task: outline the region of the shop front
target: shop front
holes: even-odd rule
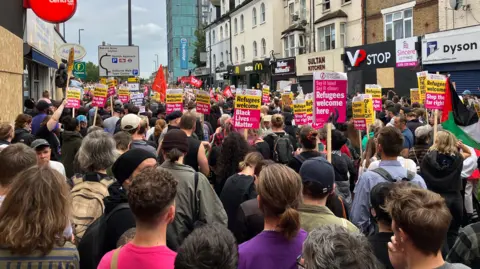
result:
[[[480,95],[480,26],[474,26],[459,29],[440,32],[425,35],[422,40],[422,60],[423,68],[431,73],[438,72],[450,76],[451,80],[455,83],[456,89],[459,94],[466,90],[470,90],[475,95]]]
[[[411,37],[413,38],[401,39],[377,43],[354,47],[345,48],[345,54],[342,56],[348,78],[348,93],[353,94],[357,92],[364,92],[365,88],[365,84],[377,84],[381,85],[383,94],[386,94],[389,90],[393,90],[400,96],[409,96],[411,88],[418,88],[416,72],[422,71],[418,62],[420,51],[419,37]]]
[[[295,57],[289,57],[291,58],[287,58],[277,59],[271,63],[271,90],[278,90],[276,85],[278,81],[289,81],[296,80],[296,61]]]
[[[337,49],[300,55],[296,55],[296,73],[298,80],[298,82],[301,86],[304,93],[309,93],[313,92],[313,72],[320,71],[327,71],[344,72],[344,65],[341,59],[344,50],[344,48]]]
[[[269,78],[268,72],[270,68],[265,63],[265,61],[252,61],[254,62],[239,65],[231,66],[227,66],[227,70],[229,77],[231,85],[234,85],[238,88],[249,88],[256,87],[262,83],[269,81],[270,77]]]
[[[203,81],[202,85],[206,85],[210,83],[207,83],[211,80],[210,75],[209,68],[205,67],[198,67],[194,69],[192,73],[195,77]]]

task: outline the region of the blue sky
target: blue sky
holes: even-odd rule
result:
[[[83,61],[91,61],[98,65],[98,46],[104,41],[112,45],[128,45],[128,33],[127,0],[82,0],[78,2],[78,7],[75,15],[66,24],[66,39],[68,43],[78,43],[78,29],[84,29],[81,34],[81,43],[88,52]],[[142,77],[148,77],[154,69],[155,54],[158,54],[160,64],[167,65],[166,13],[165,0],[132,0],[132,12],[133,44],[140,46],[140,69]]]

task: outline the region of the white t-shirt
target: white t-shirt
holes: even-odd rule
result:
[[[146,139],[149,140],[151,135],[154,134],[155,128],[153,127],[149,129],[146,134]]]
[[[57,171],[65,177],[66,177],[66,174],[64,165],[62,163],[55,161],[49,161],[49,164],[51,168]]]
[[[416,165],[414,161],[409,159],[406,159],[400,156],[398,156],[397,159],[397,161],[401,163],[402,167],[403,167],[412,172],[416,174],[417,173],[417,169]],[[368,168],[368,170],[373,170],[379,167],[379,162],[380,164],[381,160],[376,161],[372,162]]]

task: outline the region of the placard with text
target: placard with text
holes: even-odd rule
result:
[[[144,101],[144,95],[143,93],[135,92],[136,93],[131,93],[131,95],[130,96],[132,101],[135,106],[142,106]]]
[[[295,124],[296,126],[306,125],[308,121],[307,120],[307,113],[306,100],[304,99],[298,99],[293,101],[294,118]]]
[[[92,105],[98,107],[104,107],[106,103],[108,93],[108,89],[106,85],[101,84],[97,84],[96,86],[95,84],[94,95],[92,102]]]
[[[183,89],[167,89],[166,92],[166,112],[167,114],[171,113],[175,111],[183,111]]]
[[[66,91],[66,96],[67,102],[65,107],[68,108],[73,108],[77,109],[81,107],[81,90],[78,88],[69,87]]]
[[[306,112],[306,116],[307,120],[306,124],[308,125],[312,125],[313,123],[313,95],[314,94],[310,93],[305,96],[305,100],[306,108],[305,106]]]
[[[417,103],[421,104],[422,102],[421,98],[420,97],[419,89],[417,88],[413,88],[411,89],[410,90],[410,96],[411,104]]]
[[[314,122],[319,128],[323,127],[325,123],[327,123],[330,116],[335,114],[338,115],[337,123],[343,123],[346,121],[347,77],[346,73],[336,72],[313,72],[314,84],[314,89],[313,108]]]
[[[443,109],[445,100],[446,82],[446,76],[438,74],[427,74],[425,83],[426,85],[425,106],[426,109]]]
[[[366,84],[365,87],[365,93],[371,95],[373,100],[373,107],[375,111],[382,111],[382,89],[380,85],[374,84]]]
[[[205,115],[209,115],[210,113],[211,104],[210,103],[210,97],[208,91],[198,90],[196,97],[196,110],[197,112]]]
[[[421,104],[423,104],[426,96],[426,80],[428,73],[427,71],[422,71],[424,72],[417,72],[417,77],[419,94],[420,96]]]
[[[235,100],[235,106],[234,115],[233,119],[234,127],[239,128],[243,128],[256,129],[260,127],[260,112],[262,96],[262,91],[258,90],[253,90],[237,89],[237,94]]]
[[[352,107],[353,121],[355,129],[360,130],[367,130],[367,124],[372,124],[375,118],[374,117],[373,101],[371,95],[367,94],[361,94],[353,98],[352,103]]]
[[[263,85],[262,94],[262,104],[269,104],[270,102],[270,87],[266,85]]]

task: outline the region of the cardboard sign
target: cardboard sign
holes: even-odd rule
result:
[[[81,90],[77,88],[72,88],[68,87],[66,91],[66,95],[67,103],[65,107],[68,108],[75,108],[77,109],[81,107]]]
[[[107,85],[107,79],[105,78],[101,78],[100,80],[100,84]]]
[[[183,89],[167,89],[166,92],[166,112],[167,114],[171,113],[175,111],[183,111]]]
[[[322,126],[328,122],[329,117],[333,114],[338,114],[338,123],[344,123],[346,119],[347,81],[347,77],[346,73],[336,72],[313,72],[314,84],[314,121],[318,126]]]
[[[266,85],[263,85],[262,94],[262,104],[269,104],[270,102],[270,87]]]
[[[374,84],[366,84],[365,87],[365,93],[371,95],[373,100],[373,106],[375,111],[382,111],[382,89],[380,85]]]
[[[418,88],[414,88],[410,89],[410,96],[411,102],[412,104],[417,103],[421,104],[422,102],[421,98],[420,97],[420,93]]]
[[[234,115],[233,119],[234,127],[239,128],[243,128],[256,129],[260,127],[260,112],[262,95],[262,91],[258,90],[242,90],[238,89],[237,94],[235,100],[235,106]]]
[[[446,84],[446,76],[438,74],[427,74],[426,81],[426,89],[425,104],[425,108],[430,109],[443,109],[444,105],[445,98]]]
[[[209,115],[210,113],[210,108],[211,106],[210,101],[210,97],[208,92],[202,90],[198,90],[196,98],[196,110],[197,112],[205,115]]]
[[[160,103],[160,99],[161,97],[159,92],[155,92],[152,98],[155,102]]]
[[[306,99],[306,116],[307,120],[306,124],[308,125],[312,125],[313,121],[313,96],[312,96],[309,94],[307,94]]]
[[[352,101],[352,105],[353,119],[355,129],[360,130],[367,130],[367,124],[372,124],[374,120],[374,116],[373,101],[371,95],[365,94],[361,94],[361,95],[354,97]]]
[[[293,103],[293,93],[291,92],[284,92],[281,96],[282,103],[285,108],[285,106],[289,106],[291,107]]]
[[[142,93],[131,93],[131,95],[130,96],[132,101],[135,106],[142,106],[143,104],[144,98],[144,94]]]
[[[104,107],[106,103],[108,92],[107,86],[101,84],[97,84],[95,87],[93,100],[92,101],[92,105],[98,107]]]
[[[69,52],[68,61],[67,71],[69,75],[71,75],[73,71],[74,65],[74,59],[75,51],[73,47],[72,47]]]
[[[130,98],[130,93],[129,89],[125,87],[121,87],[120,89],[119,87],[118,94],[119,100],[123,103],[128,103]]]
[[[418,86],[421,102],[423,105],[426,95],[426,78],[428,74],[427,70],[422,72],[417,72],[417,76]]]
[[[306,100],[303,99],[293,100],[294,118],[295,124],[299,126],[308,124],[307,117],[307,109]]]

